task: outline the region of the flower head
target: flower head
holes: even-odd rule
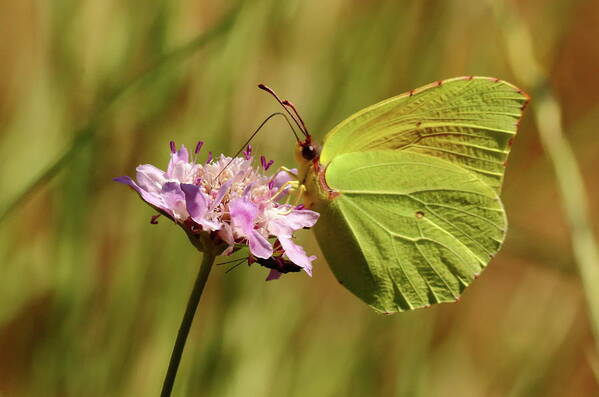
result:
[[[293,235],[296,230],[312,227],[318,219],[319,213],[281,201],[296,187],[295,170],[282,170],[270,176],[263,174],[273,163],[261,157],[261,167],[254,167],[251,146],[242,152],[243,156],[233,158],[222,155],[214,160],[210,152],[206,163],[196,161],[204,142],[199,142],[191,156],[183,144],[179,150],[171,141],[171,156],[166,172],[148,164],[137,166],[136,181],[125,175],[114,180],[126,184],[137,192],[144,201],[183,228],[197,247],[201,249],[198,235],[207,235],[215,244],[224,246],[223,254],[227,255],[245,246],[249,248],[248,263],[258,263],[271,269],[267,280],[279,278],[282,273],[303,270],[311,276],[313,256],[308,256],[302,247],[294,243]],[[157,220],[153,216],[152,224]]]

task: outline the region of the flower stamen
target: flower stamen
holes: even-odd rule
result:
[[[275,161],[271,159],[269,162],[267,162],[265,156],[261,156],[260,158],[262,167],[263,167],[264,171],[267,171],[274,162]]]
[[[251,157],[252,150],[252,146],[248,144],[246,150],[243,151],[244,158],[247,160],[249,160]]]

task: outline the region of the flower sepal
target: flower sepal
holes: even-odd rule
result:
[[[228,244],[217,238],[213,238],[215,233],[201,230],[197,230],[193,227],[187,227],[182,223],[181,227],[186,233],[190,242],[198,251],[216,256],[221,255],[228,248]]]

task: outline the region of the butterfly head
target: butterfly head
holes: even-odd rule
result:
[[[300,155],[302,160],[306,162],[311,162],[318,159],[320,152],[320,147],[312,141],[310,134],[306,139],[302,141],[298,141],[298,151]]]

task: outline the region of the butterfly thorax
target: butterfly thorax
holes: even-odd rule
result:
[[[304,185],[303,203],[306,208],[315,208],[318,204],[335,197],[338,193],[334,191],[327,185],[325,177],[326,165],[320,164],[320,155],[321,147],[313,142],[310,136],[307,140],[299,142],[296,148],[296,158],[300,166],[298,174],[300,182]]]

